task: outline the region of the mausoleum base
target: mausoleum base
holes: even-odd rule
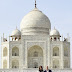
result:
[[[38,69],[0,69],[0,72],[38,72]],[[72,69],[52,69],[52,72],[72,72]]]

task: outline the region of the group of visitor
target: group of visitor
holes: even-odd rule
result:
[[[39,72],[52,72],[49,68],[48,70],[48,66],[46,67],[46,71],[45,69],[44,71],[42,66],[39,66]]]

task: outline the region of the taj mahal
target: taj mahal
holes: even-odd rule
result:
[[[4,34],[1,40],[1,67],[0,72],[35,72],[37,71],[39,66],[41,65],[45,69],[47,65],[51,70],[52,68],[53,72],[72,72],[71,68],[70,67],[70,43],[69,38],[64,38],[63,40],[63,38],[60,34],[60,33],[56,28],[52,29],[51,28],[51,23],[49,19],[43,12],[38,9],[36,5],[36,0],[35,3],[35,8],[26,15],[23,18],[20,24],[20,31],[17,27],[13,32],[12,30],[12,34],[9,37],[9,42],[4,36]],[[64,71],[59,71],[61,70],[66,70]],[[31,70],[35,70],[36,71],[31,71]],[[57,71],[54,71],[55,70]]]

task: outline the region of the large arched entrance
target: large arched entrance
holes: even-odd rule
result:
[[[30,49],[29,47],[28,54],[28,68],[38,68],[41,64],[43,67],[43,51],[41,47],[36,45],[32,46]]]

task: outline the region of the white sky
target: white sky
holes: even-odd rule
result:
[[[43,12],[43,13],[47,15],[51,22],[51,26],[53,30],[54,27],[60,32],[61,36],[62,34],[65,38],[67,35],[68,32],[71,38],[71,46],[72,44],[72,0],[37,0],[37,8]],[[11,35],[11,33],[16,27],[17,26],[19,30],[20,28],[20,23],[22,19],[27,13],[33,9],[34,9],[34,0],[0,0],[0,38],[4,32],[5,33],[5,37],[9,37],[7,36]],[[72,45],[71,47],[71,55],[72,53]],[[72,54],[71,56],[71,62],[72,60]],[[71,63],[72,65],[72,62]]]

